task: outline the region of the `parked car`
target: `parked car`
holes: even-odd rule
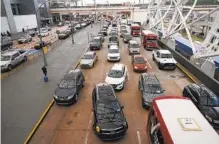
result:
[[[64,31],[62,32],[61,32],[58,34],[58,38],[61,39],[65,39],[69,37],[71,31]]]
[[[83,26],[83,28],[87,26],[87,25],[84,21],[81,25],[82,28]]]
[[[84,75],[80,69],[76,69],[74,70],[70,70],[64,77],[58,85],[54,93],[54,99],[57,104],[63,105],[67,105],[72,104],[78,101],[79,94],[80,90],[84,87],[85,81]]]
[[[109,49],[108,50],[107,57],[107,61],[120,61],[120,54],[119,49],[117,45],[111,45]]]
[[[104,36],[107,36],[108,35],[107,30],[108,29],[104,28],[99,32],[103,33]]]
[[[102,36],[94,36],[93,39],[93,41],[98,42],[102,43],[101,44],[101,46],[103,41],[101,37]]]
[[[204,85],[190,84],[186,86],[185,86],[183,90],[183,96],[191,99],[196,106],[208,121],[215,129],[219,129],[219,99],[217,95],[216,95],[210,90],[205,86]]]
[[[13,43],[12,39],[11,38],[11,37],[6,36],[2,36],[1,39],[0,43],[1,45],[1,51],[7,50],[8,49],[12,47]]]
[[[101,38],[101,42],[104,42],[105,40],[104,35],[100,32],[98,32],[97,37],[100,37]]]
[[[123,42],[126,43],[128,43],[131,39],[132,41],[132,35],[129,33],[124,33],[123,36]]]
[[[43,46],[44,47],[51,46],[51,42],[49,41],[43,41],[42,47]],[[41,49],[40,44],[40,42],[37,42],[34,46],[35,49]]]
[[[119,139],[125,136],[126,132],[128,128],[128,124],[122,110],[124,107],[119,102],[111,85],[106,83],[102,83],[95,85],[95,89],[94,87],[92,94],[93,110],[94,117],[93,130],[96,135],[102,140],[112,140]]]
[[[98,41],[91,41],[89,45],[89,49],[92,50],[100,50],[102,48],[102,44]]]
[[[110,70],[106,77],[105,82],[111,84],[115,90],[122,90],[124,87],[126,79],[128,72],[127,67],[123,64],[114,64],[112,68]]]
[[[59,27],[64,26],[64,22],[59,22],[57,26]]]
[[[38,36],[40,36],[44,37],[49,35],[48,29],[46,28],[41,28],[40,30],[40,34],[38,31]]]
[[[76,29],[81,29],[82,27],[80,23],[77,23],[75,26]]]
[[[115,21],[112,22],[112,27],[117,27],[117,22]]]
[[[15,67],[16,66],[22,62],[27,61],[27,57],[26,57],[23,55],[18,52],[20,51],[13,50],[9,50],[9,51],[2,54],[1,55],[1,71],[5,71],[6,70],[11,71],[13,67]]]
[[[32,41],[32,37],[29,35],[27,35],[18,39],[18,44],[20,44],[27,43]]]
[[[176,61],[172,55],[170,51],[166,50],[154,50],[152,53],[152,57],[153,61],[154,61],[158,64],[158,68],[161,69],[170,69],[175,70],[177,62]]]
[[[103,28],[108,29],[109,25],[108,27],[108,24],[104,24],[103,27]]]
[[[35,37],[36,33],[34,30],[30,30],[29,32],[28,30],[28,34],[32,37]]]
[[[140,47],[139,43],[135,40],[130,40],[128,43],[128,49],[129,55],[134,54],[140,54]]]
[[[112,45],[116,45],[115,44],[119,46],[119,41],[117,37],[118,36],[111,36],[109,37],[108,48]]]
[[[82,68],[89,68],[94,67],[94,65],[98,59],[98,57],[96,53],[97,52],[88,51],[90,52],[86,52],[82,58],[80,62],[81,69]]]
[[[155,97],[165,96],[164,95],[164,91],[165,91],[162,87],[162,86],[159,81],[155,74],[148,73],[145,73],[141,74],[139,78],[138,89],[140,90],[142,98],[142,107],[148,109],[151,107],[152,102]]]
[[[142,55],[133,55],[131,58],[132,65],[133,67],[133,71],[138,72],[146,72],[147,70],[147,62]]]

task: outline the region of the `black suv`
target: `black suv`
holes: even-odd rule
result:
[[[100,50],[102,48],[102,44],[99,42],[95,41],[91,41],[89,45],[90,50]]]
[[[119,41],[117,36],[111,36],[109,37],[108,48],[112,45],[117,44],[119,47]]]
[[[155,97],[163,96],[164,95],[164,91],[165,91],[162,87],[158,79],[155,74],[144,73],[140,75],[139,80],[138,88],[141,92],[142,98],[142,107],[148,109],[151,107],[152,102]]]
[[[106,83],[99,83],[101,84],[97,84],[93,90],[92,97],[93,104],[94,120],[93,129],[95,133],[100,139],[105,141],[118,139],[123,138],[128,128],[128,124],[122,110],[124,108],[120,104],[111,85]]]
[[[72,104],[78,100],[79,92],[82,87],[84,87],[85,80],[84,75],[80,69],[76,69],[74,70],[70,70],[61,81],[54,93],[54,100],[55,100],[57,104],[68,105],[68,104]]]
[[[203,85],[191,84],[187,86],[185,86],[183,92],[183,96],[190,98],[196,106],[205,117],[208,121],[215,129],[219,129],[219,100],[218,96],[217,96],[211,91],[206,87]]]

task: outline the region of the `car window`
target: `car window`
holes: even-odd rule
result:
[[[139,48],[139,44],[131,44],[130,47],[133,48]]]
[[[117,49],[109,49],[109,53],[119,53],[119,50]]]
[[[194,96],[197,101],[199,101],[199,96],[197,92],[193,89],[190,89],[191,94]]]
[[[77,83],[79,83],[81,78],[81,75],[78,75],[76,81],[77,79]]]
[[[109,77],[115,78],[119,78],[123,77],[123,71],[119,70],[110,70],[108,74]]]
[[[161,54],[161,58],[172,58],[172,54]]]
[[[19,55],[19,53],[15,53],[17,54],[12,55],[12,59],[17,58]]]
[[[7,61],[11,60],[11,56],[9,55],[2,55],[1,57],[1,61]]]
[[[219,99],[218,98],[214,93],[206,91],[207,90],[201,90],[200,93],[200,101],[201,105],[211,106],[218,107],[219,107]]]
[[[135,57],[134,62],[137,64],[142,64],[146,63],[145,59],[142,57]]]
[[[82,59],[93,59],[93,55],[91,54],[85,54]]]
[[[70,80],[64,79],[64,81],[63,79],[59,85],[59,88],[71,88],[75,87],[76,83],[75,80]]]

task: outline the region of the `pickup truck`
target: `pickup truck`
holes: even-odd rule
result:
[[[177,62],[176,61],[172,55],[170,51],[166,50],[154,50],[152,53],[152,57],[153,61],[154,61],[158,64],[158,68],[161,69],[170,69],[175,70]]]

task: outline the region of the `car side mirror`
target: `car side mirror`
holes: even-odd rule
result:
[[[121,109],[125,108],[123,107],[125,106],[121,106]]]

